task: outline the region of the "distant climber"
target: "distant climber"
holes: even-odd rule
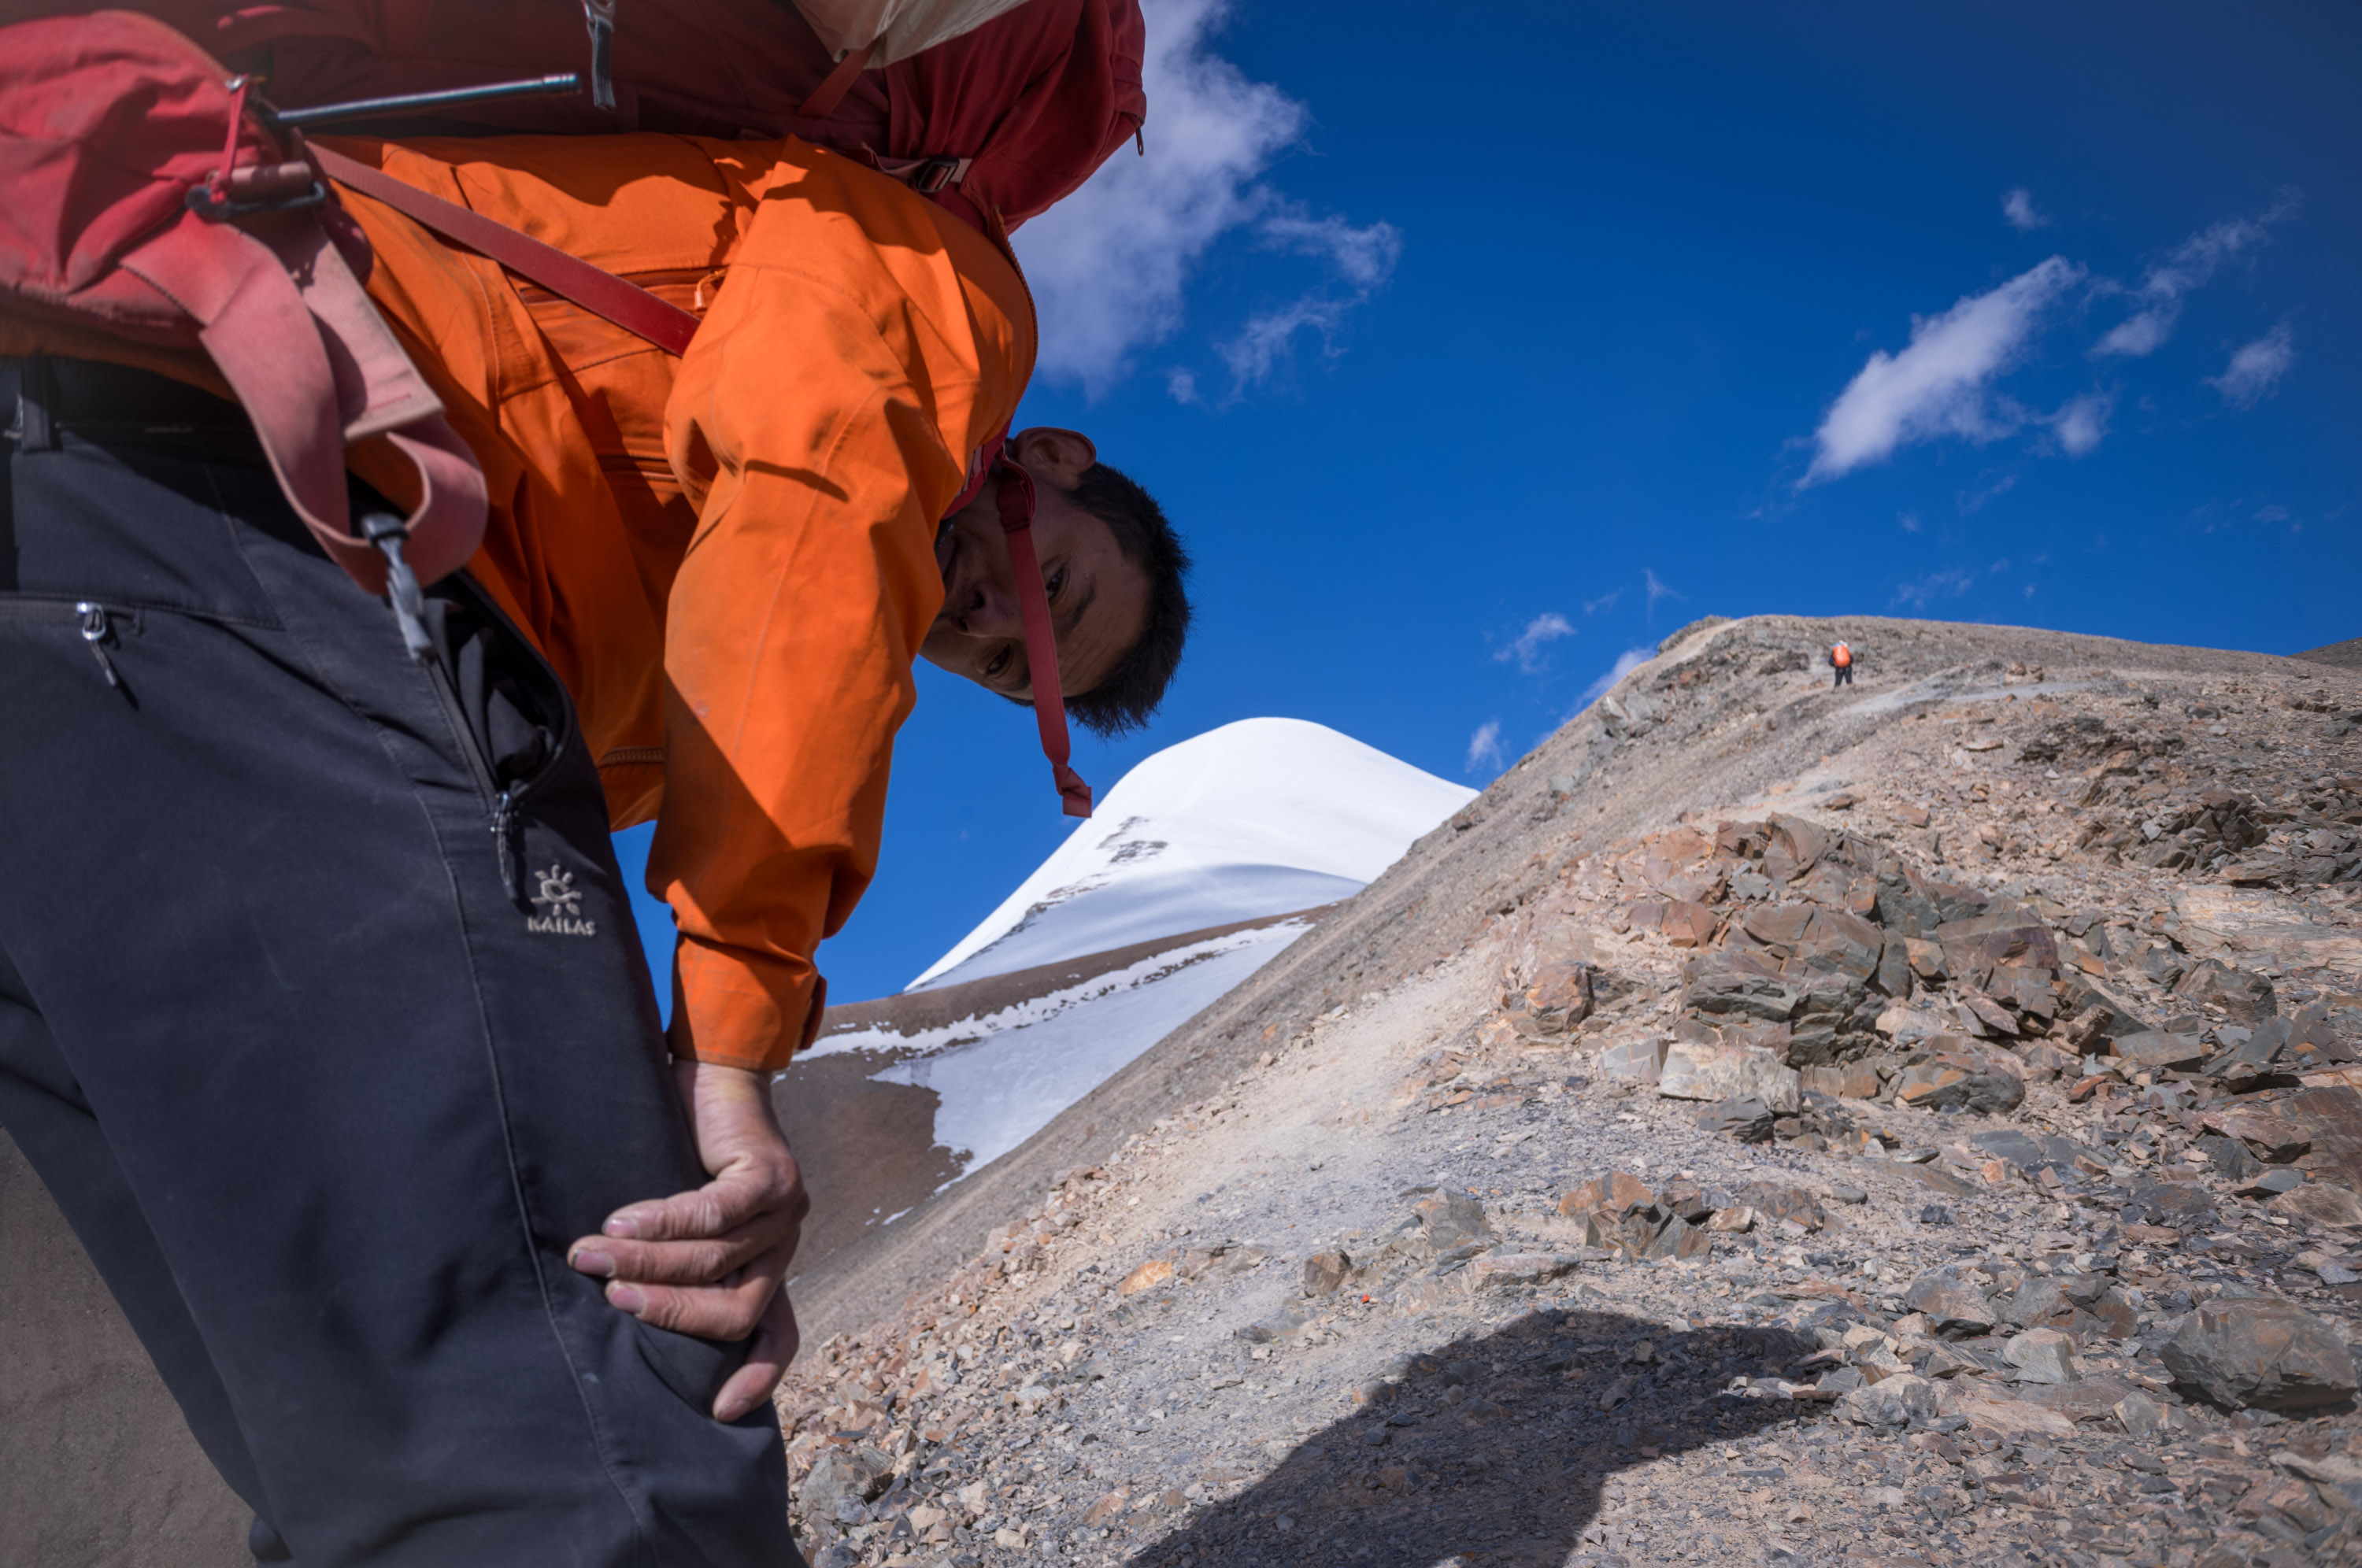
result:
[[[1848,686],[1852,683],[1854,655],[1848,643],[1841,640],[1834,645],[1828,657],[1834,672],[1833,688]]]

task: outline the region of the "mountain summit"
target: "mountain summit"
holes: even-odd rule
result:
[[[1295,719],[1258,718],[1232,723],[1163,750],[1142,762],[1108,792],[1098,812],[977,926],[911,983],[911,991],[954,985],[1184,933],[1332,904],[1359,890],[1474,793],[1324,726]]]

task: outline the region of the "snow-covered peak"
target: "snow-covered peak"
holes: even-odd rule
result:
[[[1142,761],[1103,796],[1094,815],[988,917],[909,987],[911,990],[958,983],[1164,937],[1331,903],[1359,890],[1474,793],[1323,726],[1297,719],[1260,718],[1235,722],[1165,749]]]

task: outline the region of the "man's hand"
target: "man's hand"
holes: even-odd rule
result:
[[[674,1066],[702,1165],[713,1179],[694,1191],[626,1206],[606,1220],[602,1234],[576,1241],[568,1260],[579,1272],[611,1280],[605,1293],[610,1303],[654,1326],[723,1342],[756,1335],[747,1360],[716,1396],[712,1414],[722,1421],[737,1420],[770,1395],[798,1349],[800,1335],[791,1304],[781,1285],[809,1206],[800,1170],[776,1122],[765,1074],[679,1060]]]

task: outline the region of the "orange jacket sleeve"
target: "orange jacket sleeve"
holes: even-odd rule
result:
[[[876,869],[893,736],[915,702],[911,665],[943,595],[933,547],[937,521],[961,487],[969,453],[1010,418],[1032,361],[1033,325],[1021,279],[991,243],[906,190],[834,156],[817,152],[773,172],[723,286],[682,363],[666,411],[668,453],[698,509],[698,525],[668,597],[665,644],[667,777],[648,879],[679,920],[672,1043],[675,1054],[753,1069],[783,1066],[803,1034],[815,998],[814,947],[842,925]]]

